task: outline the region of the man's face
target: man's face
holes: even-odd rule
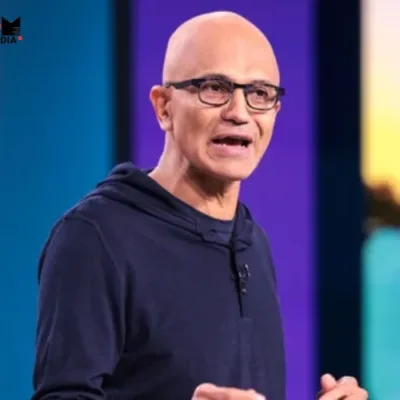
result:
[[[263,156],[270,142],[276,116],[280,106],[279,101],[268,111],[253,110],[246,101],[243,89],[234,90],[228,103],[218,106],[204,104],[199,97],[199,87],[189,86],[179,90],[172,87],[164,90],[168,91],[167,111],[171,121],[169,132],[181,154],[190,166],[203,173],[225,181],[243,180],[252,173]],[[239,35],[227,41],[220,37],[210,45],[209,38],[204,46],[199,45],[192,61],[184,75],[182,80],[208,77],[214,75],[223,75],[233,83],[246,84],[256,81],[265,81],[278,85],[278,74],[271,52],[259,47],[257,41],[253,44]],[[212,84],[203,93],[207,99],[219,98],[220,86]],[[235,139],[247,138],[251,141],[245,146],[241,140]],[[257,104],[257,93],[252,93],[253,102]]]

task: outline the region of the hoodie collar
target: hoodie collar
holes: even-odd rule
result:
[[[226,232],[232,228],[232,221],[219,220],[202,213],[174,196],[155,181],[148,175],[153,169],[137,169],[132,163],[128,162],[115,166],[106,179],[99,183],[95,191],[89,195],[102,195],[124,203],[130,206],[138,208],[147,213],[162,219],[198,235],[205,241],[225,245],[229,245],[238,251],[249,246],[251,242],[254,223],[249,211],[243,204],[239,202],[233,225],[232,239],[228,244],[217,232]]]

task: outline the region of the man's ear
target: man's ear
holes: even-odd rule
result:
[[[172,123],[170,101],[170,89],[158,85],[151,88],[149,97],[155,111],[157,119],[162,130],[166,132],[172,130]]]
[[[275,111],[277,115],[278,114],[281,108],[281,102],[280,100],[276,103],[275,107]]]

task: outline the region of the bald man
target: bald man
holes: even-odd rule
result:
[[[269,145],[284,91],[280,84],[279,70],[271,45],[258,28],[240,16],[231,13],[220,12],[194,17],[178,28],[170,38],[164,63],[162,84],[151,88],[150,97],[161,130],[165,132],[165,145],[158,164],[150,170],[140,170],[128,163],[115,167],[108,177],[55,224],[41,253],[39,273],[40,290],[33,400],[75,399],[144,400],[285,400],[285,361],[282,326],[274,267],[267,238],[246,207],[238,200],[241,182],[254,171]],[[323,400],[345,399],[362,400],[367,395],[351,377],[336,381],[332,376],[323,376],[321,383]]]

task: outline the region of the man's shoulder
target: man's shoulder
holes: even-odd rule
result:
[[[113,205],[110,200],[96,196],[87,196],[68,209],[54,222],[47,235],[42,246],[39,256],[39,275],[45,259],[49,259],[49,254],[59,253],[66,249],[62,254],[69,252],[74,256],[80,255],[84,258],[89,252],[93,260],[100,257],[110,259],[114,265],[116,258],[115,256],[118,252],[118,240],[112,240],[116,236],[115,232],[118,232],[118,222],[112,217],[116,215],[113,209]]]
[[[91,225],[100,231],[108,230],[112,230],[119,225],[129,216],[134,217],[136,213],[131,208],[108,197],[97,194],[94,192],[88,194],[75,204],[64,212],[55,222],[54,227],[56,227],[64,222],[71,220],[78,220]]]
[[[74,240],[75,238],[70,236],[76,235],[80,228],[84,233],[84,237],[79,238],[81,243],[89,242],[94,236],[103,240],[107,234],[107,230],[111,231],[115,230],[118,223],[118,218],[116,218],[115,205],[108,199],[93,195],[89,195],[82,198],[81,200],[65,211],[56,219],[50,229],[44,244],[43,250],[45,250],[57,235],[62,235],[65,240]]]

